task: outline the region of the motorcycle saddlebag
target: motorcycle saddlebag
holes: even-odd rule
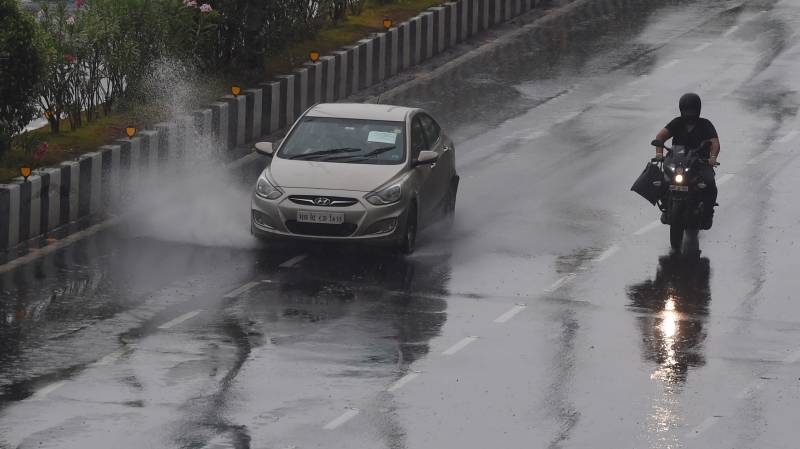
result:
[[[637,193],[654,205],[665,194],[668,187],[663,178],[663,174],[658,166],[649,162],[641,174],[631,187],[631,190]]]

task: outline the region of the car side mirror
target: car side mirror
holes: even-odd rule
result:
[[[274,152],[274,148],[272,142],[257,142],[254,146],[257,153],[270,157],[272,157]]]
[[[656,147],[664,147],[664,142],[660,140],[656,139],[651,142],[652,147],[653,146]]]
[[[434,164],[438,160],[439,156],[436,152],[430,151],[421,151],[417,158],[414,162],[414,166],[427,165]]]

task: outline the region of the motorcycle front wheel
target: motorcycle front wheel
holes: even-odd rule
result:
[[[670,227],[670,241],[672,249],[679,251],[681,248],[683,239],[684,231],[684,226],[676,224],[672,224]]]

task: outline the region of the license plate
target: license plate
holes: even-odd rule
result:
[[[672,191],[675,191],[688,192],[688,186],[682,186],[674,185],[670,185],[669,189]]]
[[[297,221],[305,223],[328,224],[332,224],[336,225],[344,223],[344,213],[340,213],[318,212],[298,210],[297,213]]]

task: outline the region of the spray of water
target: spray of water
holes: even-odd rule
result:
[[[252,187],[228,172],[223,166],[223,147],[213,136],[203,135],[195,128],[188,133],[189,143],[183,153],[171,153],[168,163],[154,166],[131,177],[128,188],[127,213],[130,218],[128,229],[132,235],[162,240],[208,246],[253,247],[256,243],[249,231],[249,197]],[[201,83],[193,70],[178,62],[165,60],[158,62],[144,85],[157,106],[170,117],[186,116],[196,106],[195,101],[201,94]]]

